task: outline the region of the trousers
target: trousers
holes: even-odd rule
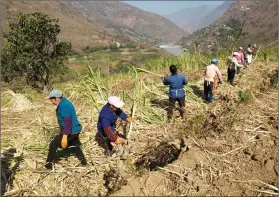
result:
[[[67,145],[68,143],[67,147],[71,148],[76,155],[79,160],[80,160],[82,164],[86,164],[86,160],[84,155],[80,147],[81,143],[79,139],[79,134],[70,134],[72,135],[68,135],[67,141],[68,139]],[[64,134],[60,134],[56,136],[55,137],[49,144],[49,149],[47,158],[46,162],[53,162],[55,161],[57,156],[56,153],[56,152],[58,148],[62,148],[61,146],[61,142],[63,135]]]
[[[169,97],[168,115],[169,120],[171,117],[172,119],[173,114],[173,110],[175,107],[176,100],[178,102],[179,106],[179,112],[181,117],[184,118],[184,114],[185,102],[185,96],[177,98]]]

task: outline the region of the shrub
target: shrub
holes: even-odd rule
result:
[[[26,80],[26,84],[39,91],[42,91],[46,88],[51,90],[52,78],[59,73],[62,74],[67,70],[65,63],[71,51],[71,43],[63,42],[58,41],[57,37],[60,32],[60,27],[58,23],[58,19],[50,19],[47,15],[39,13],[25,14],[19,13],[14,21],[9,20],[9,29],[4,33],[4,37],[7,41],[2,51],[1,60],[2,78],[4,82],[11,83],[13,80],[22,79]]]
[[[240,103],[241,102],[247,103],[252,100],[253,100],[253,97],[251,93],[247,91],[241,91],[241,89],[238,93]]]

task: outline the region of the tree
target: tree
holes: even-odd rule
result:
[[[3,34],[6,42],[1,55],[1,62],[2,78],[6,83],[21,78],[25,79],[26,84],[39,91],[47,90],[51,89],[52,82],[52,78],[60,74],[64,74],[67,70],[65,63],[66,60],[71,51],[71,43],[65,42],[60,42],[57,37],[60,32],[60,27],[58,23],[58,19],[50,19],[47,15],[40,13],[35,13],[29,14],[19,13],[16,17],[15,21],[9,20],[9,29]]]

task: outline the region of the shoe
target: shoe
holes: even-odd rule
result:
[[[52,170],[53,168],[53,163],[52,162],[48,162],[44,165],[44,169],[47,169]]]
[[[81,163],[82,166],[86,166],[87,165],[87,161],[86,160],[82,160]]]

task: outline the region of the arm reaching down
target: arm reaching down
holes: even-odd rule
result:
[[[113,131],[111,126],[106,126],[108,127],[104,127],[104,131],[106,135],[110,140],[111,142],[115,142],[116,141],[118,137],[116,133]]]
[[[110,141],[115,142],[118,136],[117,135],[114,130],[111,126],[110,124],[110,120],[108,118],[102,117],[101,119],[101,123],[104,129],[104,132],[106,135],[110,140]]]
[[[223,80],[222,75],[218,67],[216,67],[216,71],[218,78],[218,79],[220,82],[221,84]]]

